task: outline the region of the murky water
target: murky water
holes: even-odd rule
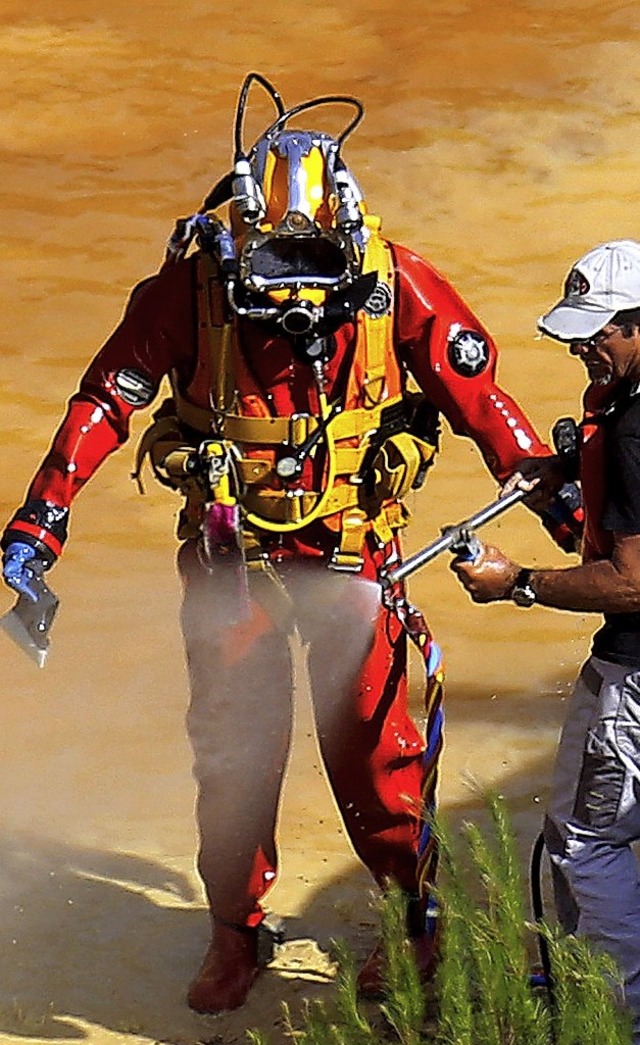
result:
[[[290,104],[318,93],[353,92],[366,104],[366,120],[348,144],[346,157],[390,236],[426,254],[456,285],[493,332],[502,350],[500,379],[544,433],[561,414],[574,413],[584,376],[560,349],[534,339],[535,319],[555,297],[570,260],[603,239],[638,235],[637,123],[639,15],[629,3],[576,0],[397,6],[384,0],[266,5],[250,0],[231,10],[203,1],[60,0],[56,5],[0,0],[1,329],[0,515],[5,520],[15,508],[86,363],[118,320],[128,288],[158,265],[175,216],[191,212],[230,162],[233,111],[240,82],[250,68],[272,77]],[[11,970],[0,1011],[0,1027],[47,1039],[81,1018],[100,1030],[163,1036],[129,984],[142,974],[162,998],[169,982],[176,1009],[206,933],[191,862],[194,843],[190,757],[183,729],[186,683],[176,622],[173,521],[178,502],[159,489],[140,499],[129,479],[131,448],[109,461],[77,502],[67,552],[51,580],[62,600],[49,665],[39,673],[2,636],[2,817],[7,857],[0,887],[4,907],[0,961]],[[474,608],[439,561],[413,580],[412,590],[447,653],[449,735],[441,797],[444,806],[459,813],[476,804],[464,776],[502,787],[522,821],[523,848],[532,842],[565,696],[598,618],[508,607]],[[283,818],[284,876],[272,900],[311,933],[336,908],[335,891],[362,916],[366,879],[349,854],[316,765],[304,701]],[[447,433],[438,466],[415,502],[409,551],[495,496],[474,446]],[[153,947],[170,952],[151,969],[141,950],[140,968],[106,972],[90,941],[105,945],[111,923],[158,935]],[[490,531],[517,558],[533,564],[562,561],[524,508],[517,508]],[[110,1008],[81,967],[111,978],[114,1001]],[[271,112],[258,92],[247,134],[257,133]],[[54,973],[52,938],[70,966],[65,987]],[[13,998],[27,998],[27,1018],[12,1010]],[[308,852],[323,854],[310,867]]]

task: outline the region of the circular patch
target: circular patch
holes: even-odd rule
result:
[[[571,296],[584,296],[590,291],[590,284],[584,275],[577,269],[572,269],[565,282],[564,293],[566,297]]]
[[[378,318],[389,313],[391,308],[392,298],[391,287],[379,280],[373,290],[364,303],[364,310],[373,318]]]
[[[130,368],[123,368],[115,373],[114,380],[118,394],[125,403],[134,407],[141,407],[151,401],[155,392],[154,386],[149,376],[143,372]]]
[[[481,334],[468,330],[460,330],[451,341],[448,348],[448,356],[451,366],[457,373],[468,377],[477,375],[485,369],[489,361],[489,352],[486,340]]]

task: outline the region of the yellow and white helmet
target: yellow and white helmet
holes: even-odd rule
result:
[[[365,207],[360,189],[341,156],[342,143],[363,117],[363,107],[357,99],[343,95],[322,96],[286,110],[276,89],[256,72],[246,77],[239,100],[235,124],[235,157],[233,170],[214,187],[201,208],[199,234],[201,245],[208,247],[203,217],[228,200],[230,229],[216,215],[210,223],[210,241],[224,263],[230,305],[239,315],[276,324],[280,331],[294,338],[310,338],[330,332],[361,308],[372,288],[371,276],[361,276],[367,230],[364,223]],[[269,92],[279,114],[246,154],[242,142],[242,129],[249,88],[255,80]],[[351,106],[356,113],[337,139],[322,131],[292,130],[286,126],[292,118],[311,109],[338,103]]]

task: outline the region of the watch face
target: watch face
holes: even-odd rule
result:
[[[517,606],[528,607],[532,605],[536,602],[536,594],[529,582],[523,585],[514,587],[511,596],[512,600]]]
[[[536,593],[531,584],[531,570],[523,567],[518,574],[511,592],[511,599],[517,606],[528,607],[534,604],[537,599]]]
[[[522,570],[516,579],[516,582],[511,589],[511,600],[518,606],[532,606],[538,597],[532,587],[530,578],[532,573],[528,570]]]

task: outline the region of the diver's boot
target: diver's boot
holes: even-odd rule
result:
[[[212,940],[201,966],[188,991],[188,1004],[194,1010],[201,1013],[212,1014],[239,1008],[243,1005],[259,971],[258,954],[258,929],[223,921],[217,918],[213,922]]]
[[[424,902],[413,896],[408,898],[407,915],[407,941],[411,945],[420,980],[424,984],[433,979],[438,959],[438,940],[437,933],[430,933],[425,927]],[[386,978],[387,964],[384,942],[380,940],[360,969],[356,981],[358,994],[365,998],[379,998],[384,996],[388,990]]]
[[[357,991],[361,997],[373,999],[383,997],[386,993],[386,957],[383,942],[380,940],[359,971],[357,978]],[[433,937],[425,931],[419,936],[408,939],[413,950],[421,982],[428,983],[433,977],[437,963],[436,943]]]

